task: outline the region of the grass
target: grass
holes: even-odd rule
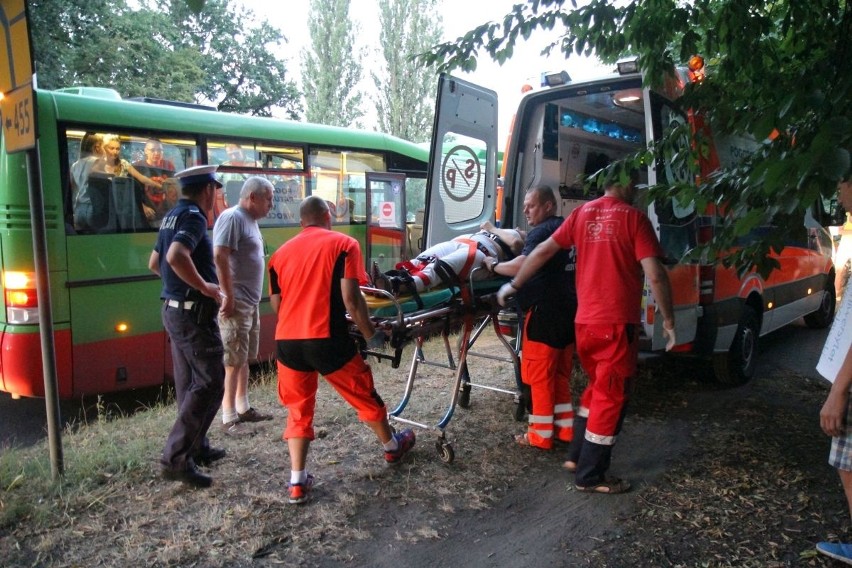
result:
[[[317,557],[347,560],[346,543],[369,540],[373,527],[355,519],[380,503],[417,510],[417,523],[398,534],[398,541],[409,543],[438,538],[438,518],[447,512],[488,508],[507,487],[505,450],[508,437],[520,428],[511,418],[514,407],[511,396],[474,389],[471,411],[457,409],[447,429],[449,440],[455,442],[456,462],[449,468],[437,458],[435,430],[417,429],[418,446],[400,467],[387,467],[372,432],[357,421],[354,411],[321,380],[315,426],[318,439],[312,444],[308,465],[318,478],[314,501],[305,509],[287,505],[285,487],[290,468],[285,445],[281,439],[286,413],[278,404],[275,374],[268,371],[252,379],[251,396],[253,405],[277,415],[274,421],[257,424],[255,435],[238,439],[225,436],[218,428],[218,416],[210,433],[213,444],[226,447],[229,456],[210,470],[216,482],[211,490],[195,491],[159,480],[158,458],[176,412],[170,400],[128,415],[103,407],[94,421],[67,430],[63,436],[65,474],[57,483],[52,480],[46,441],[26,449],[10,449],[0,454],[0,548],[15,551],[4,562],[65,565],[108,564],[130,560],[143,565],[239,565],[253,558],[277,558],[289,564]],[[423,365],[404,416],[434,427],[451,401],[454,371]],[[409,354],[399,370],[385,363],[373,364],[377,389],[391,409],[402,398]],[[511,388],[515,385],[510,363],[490,361],[476,366],[488,370],[473,380]],[[443,358],[443,346],[437,340],[426,343],[427,358]],[[518,472],[529,466],[520,459],[516,465]],[[175,519],[169,511],[181,511]]]

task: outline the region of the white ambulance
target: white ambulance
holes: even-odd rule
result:
[[[835,307],[831,236],[811,214],[775,258],[781,266],[764,279],[754,271],[741,278],[734,269],[715,263],[682,260],[693,247],[711,239],[720,217],[713,211],[699,211],[692,205],[669,199],[646,206],[667,256],[665,260],[672,283],[680,354],[711,361],[717,381],[729,385],[741,384],[753,377],[759,337],[803,317],[809,327],[822,328],[831,324]],[[645,87],[634,62],[627,62],[611,75],[593,81],[571,82],[563,72],[549,77],[551,86],[531,91],[520,102],[504,155],[504,185],[500,221],[504,227],[526,226],[522,211],[525,189],[544,183],[559,191],[562,216],[592,197],[583,192],[583,177],[659,139],[665,129],[690,120],[672,101],[682,83],[668,84],[664,92]],[[430,175],[422,245],[426,246],[477,230],[480,223],[494,215],[497,199],[495,168],[497,151],[497,101],[495,92],[446,75],[440,79],[438,107],[430,157]],[[645,352],[663,353],[662,320],[655,318],[654,299],[646,287],[642,317],[642,345]],[[716,141],[710,158],[724,163],[749,150],[753,142],[738,140]],[[666,164],[653,164],[641,173],[643,184],[652,185],[676,179],[681,174]],[[484,169],[471,148],[488,148]],[[761,238],[759,229],[749,238]]]

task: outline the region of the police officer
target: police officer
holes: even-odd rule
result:
[[[206,434],[217,413],[223,397],[224,387],[223,348],[217,322],[218,307],[222,300],[214,264],[212,245],[207,233],[207,212],[213,207],[216,191],[223,186],[215,177],[216,166],[196,166],[175,174],[181,185],[182,197],[162,220],[156,245],[149,260],[149,268],[162,277],[162,321],[171,341],[178,416],[168,436],[161,460],[163,478],[202,488],[212,485],[212,478],[198,471],[196,464],[206,465],[225,456],[225,450],[210,447]]]

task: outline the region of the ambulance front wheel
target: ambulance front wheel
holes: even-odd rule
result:
[[[819,307],[816,311],[804,316],[804,321],[807,326],[813,329],[823,329],[831,325],[835,315],[836,297],[834,283],[834,279],[827,277],[824,289],[823,297]]]
[[[714,375],[717,383],[727,386],[736,386],[744,384],[752,378],[755,371],[760,325],[760,317],[758,313],[753,307],[746,305],[743,310],[731,347],[727,353],[718,353],[713,356]]]

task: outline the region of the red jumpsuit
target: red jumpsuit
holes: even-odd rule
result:
[[[569,459],[577,464],[576,482],[578,486],[592,486],[603,482],[609,465],[612,447],[620,430],[632,382],[636,370],[638,351],[638,336],[644,280],[640,260],[651,257],[660,257],[664,254],[651,224],[645,214],[622,200],[607,195],[576,208],[552,237],[563,248],[575,246],[577,250],[577,292],[579,304],[575,322],[577,351],[582,365],[589,377],[589,383],[581,398],[575,422],[575,433],[582,436],[571,448]]]
[[[574,317],[577,307],[574,279],[575,261],[574,249],[559,251],[529,280],[518,294],[518,301],[525,314],[521,364],[522,382],[530,387],[531,405],[527,435],[528,444],[544,449],[551,449],[554,439],[566,442],[572,441],[574,413],[570,389],[574,348]],[[522,255],[529,255],[538,244],[548,239],[564,220],[560,217],[551,216],[534,227],[527,235]]]

